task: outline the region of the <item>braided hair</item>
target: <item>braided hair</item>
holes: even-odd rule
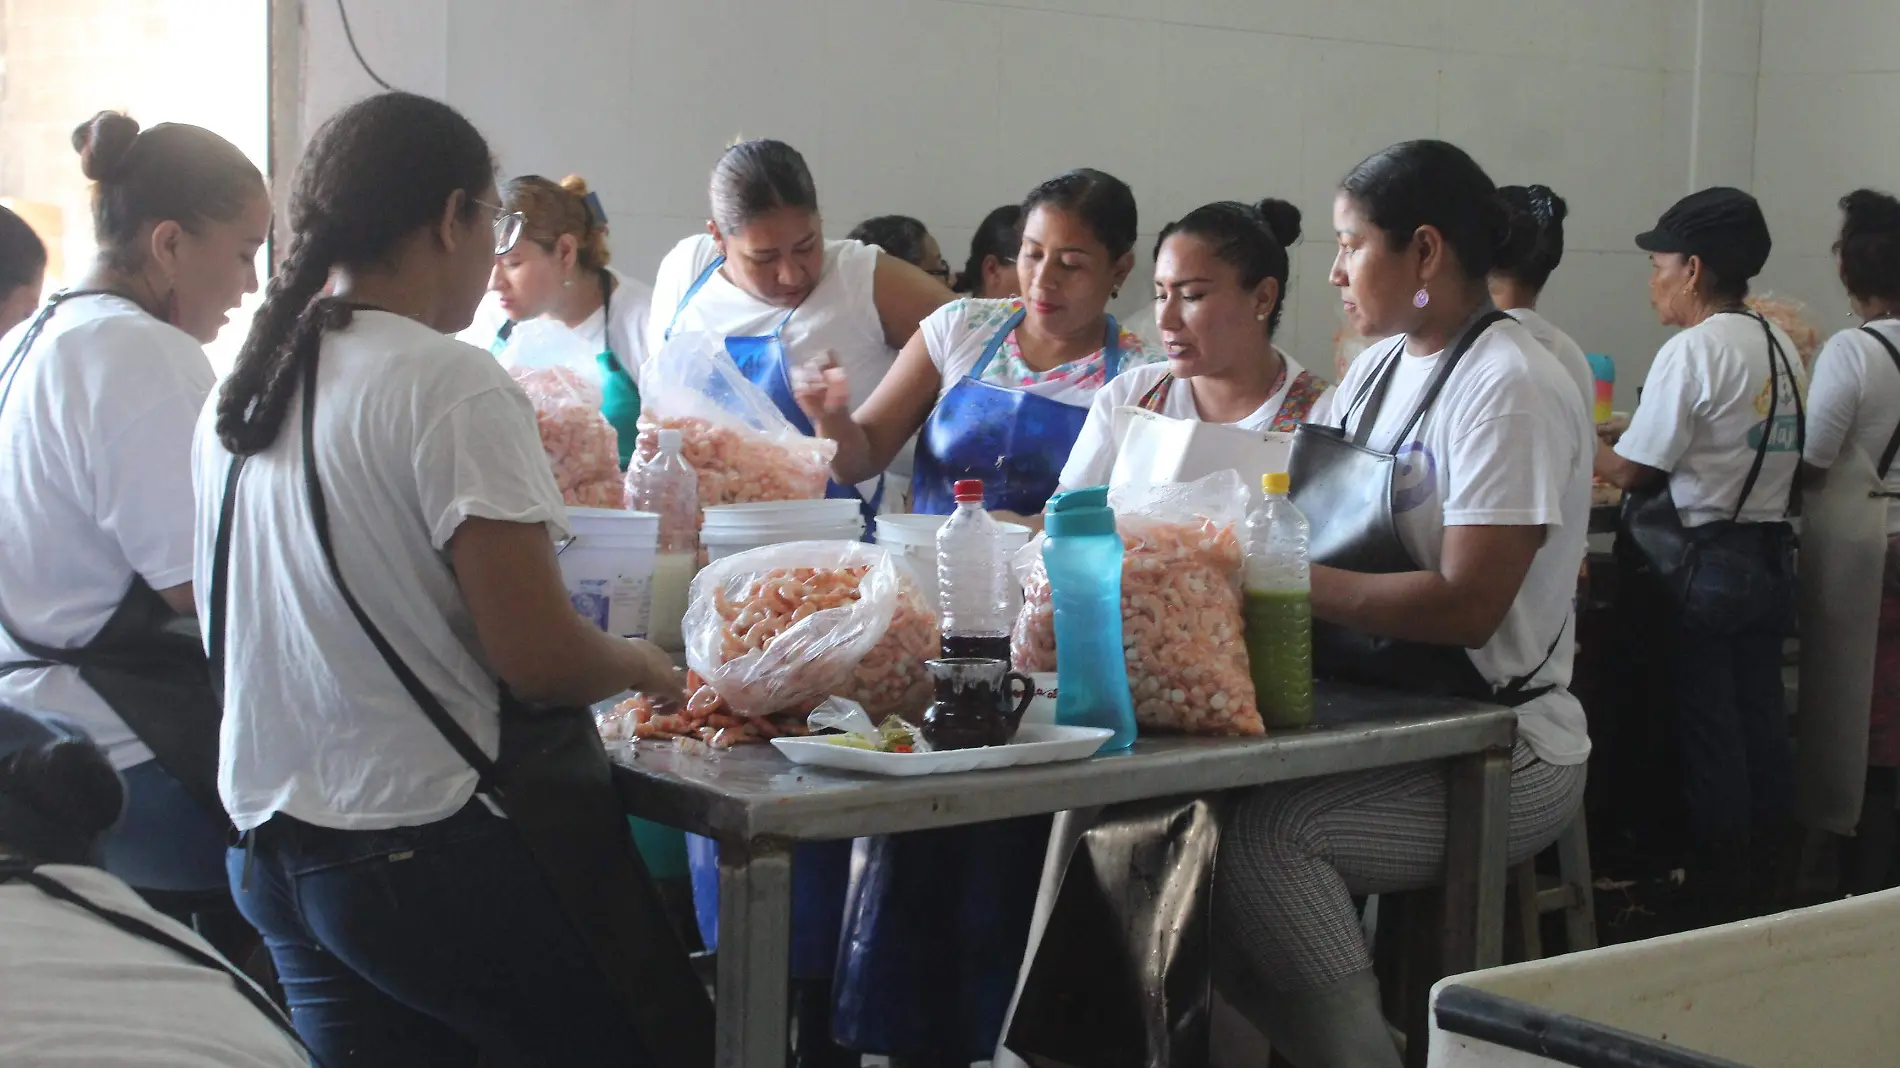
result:
[[[446,104],[418,95],[392,91],[362,100],[333,116],[317,132],[303,155],[289,209],[290,242],[216,404],[216,428],[222,444],[235,455],[252,455],[267,449],[277,438],[307,362],[315,358],[324,332],[348,327],[353,313],[348,303],[319,297],[334,267],[358,268],[387,263],[407,236],[436,222],[453,193],[463,191],[465,220],[479,210],[472,199],[493,182],[493,162],[486,141],[467,119]]]

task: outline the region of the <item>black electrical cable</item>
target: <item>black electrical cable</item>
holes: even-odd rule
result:
[[[349,47],[365,73],[383,90],[394,91],[394,87],[375,72],[370,66],[360,50],[354,38],[344,0],[336,0],[336,4]]]

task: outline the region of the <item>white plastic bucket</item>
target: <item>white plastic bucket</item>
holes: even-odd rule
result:
[[[851,499],[819,499],[706,507],[700,537],[708,562],[766,545],[805,540],[833,540],[854,541],[862,538],[864,527],[859,502]]]
[[[647,637],[650,611],[650,581],[658,544],[659,516],[653,513],[576,507],[567,510],[572,539],[559,548],[557,559],[568,594],[578,613],[605,632],[624,637]]]
[[[932,606],[938,603],[936,536],[948,515],[894,514],[877,517],[876,542],[892,551],[893,555],[909,569]],[[1000,523],[1004,533],[1003,545],[1007,564],[1029,541],[1033,533],[1026,526],[1010,523]],[[1012,574],[1011,589],[1018,589]]]

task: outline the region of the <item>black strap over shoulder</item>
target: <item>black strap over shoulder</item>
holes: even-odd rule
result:
[[[1897,424],[1878,462],[1877,473],[1880,480],[1885,480],[1897,454],[1900,453],[1900,424]],[[1896,370],[1900,372],[1900,350],[1885,336],[1870,325],[1861,327],[1863,331],[1870,336],[1887,351],[1894,363]]]
[[[1494,307],[1475,316],[1437,367],[1430,382],[1419,398],[1410,417],[1392,441],[1395,448],[1407,440],[1435,403],[1449,378],[1468,351],[1491,325],[1510,317]],[[1399,362],[1403,357],[1404,340],[1402,338],[1383,360],[1381,365],[1355,395],[1352,408],[1363,406],[1351,437],[1354,444],[1367,447]]]
[[[316,1064],[321,1064],[304,1043],[283,1011],[253,980],[219,956],[186,942],[144,919],[98,904],[66,884],[39,871],[37,862],[15,859],[0,862],[0,883],[17,879],[35,887],[48,896],[81,909],[127,934],[169,949],[199,966],[224,973],[231,978],[239,993],[287,1036]]]
[[[1738,522],[1748,499],[1757,483],[1770,447],[1780,402],[1779,379],[1783,367],[1788,370],[1796,413],[1797,459],[1805,451],[1805,410],[1798,385],[1794,385],[1793,364],[1774,335],[1773,328],[1766,318],[1754,312],[1742,312],[1748,317],[1756,320],[1762,327],[1767,341],[1770,385],[1770,406],[1761,437],[1730,520]],[[1800,479],[1791,479],[1788,502],[1784,513],[1791,512]]]

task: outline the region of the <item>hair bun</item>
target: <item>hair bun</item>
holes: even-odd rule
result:
[[[1854,191],[1841,198],[1839,205],[1845,216],[1845,227],[1858,233],[1873,230],[1900,231],[1900,201],[1889,195],[1870,189],[1863,188]]]
[[[1540,228],[1548,230],[1555,225],[1562,223],[1567,216],[1567,203],[1550,188],[1540,184],[1533,184],[1525,187],[1532,214]]]
[[[109,181],[119,174],[125,157],[140,132],[140,124],[125,114],[103,110],[74,129],[71,140],[74,150],[80,154],[82,174],[94,181]]]
[[[576,196],[583,197],[587,196],[590,191],[587,181],[579,175],[569,175],[561,180],[558,184],[564,190]]]
[[[1284,247],[1291,247],[1299,241],[1302,228],[1302,213],[1298,207],[1287,201],[1276,198],[1267,198],[1254,203],[1253,209],[1267,225],[1277,241]]]
[[[110,828],[118,819],[124,803],[123,785],[103,753],[88,740],[62,738],[42,745],[16,751],[0,762],[0,777],[5,779],[7,791],[58,824],[62,830],[78,838],[91,838]]]

